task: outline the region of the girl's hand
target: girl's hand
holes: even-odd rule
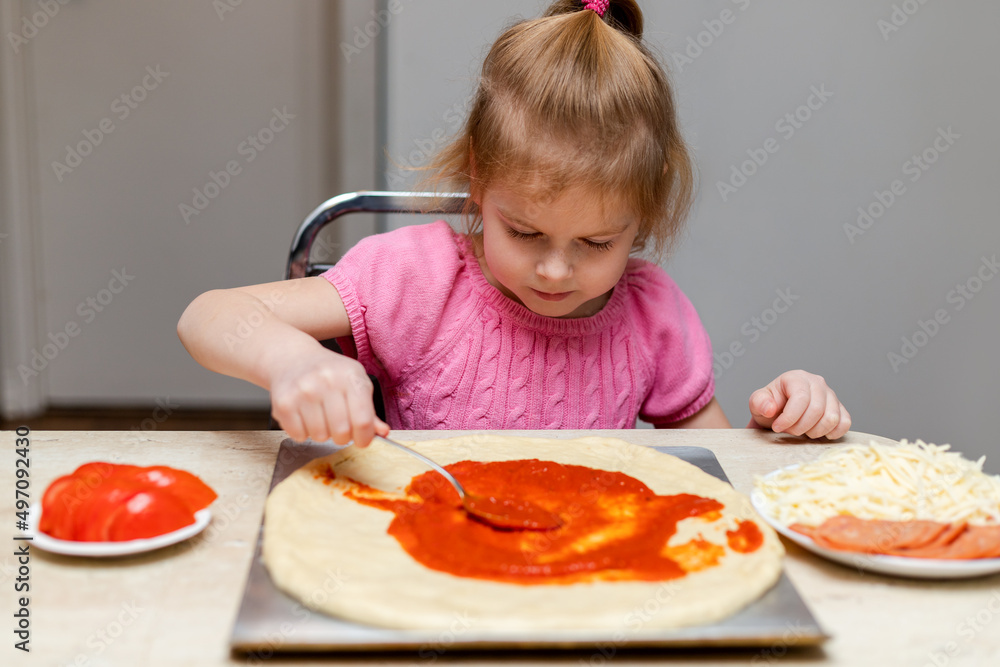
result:
[[[389,434],[389,425],[376,417],[372,398],[373,386],[363,366],[357,361],[321,347],[296,356],[271,377],[270,387],[273,415],[290,437],[296,440],[333,441],[338,444],[346,444],[352,440],[355,445],[362,447],[369,445],[375,433],[384,436]]]
[[[757,390],[750,396],[749,405],[752,418],[748,428],[769,428],[776,432],[799,436],[803,434],[811,438],[826,437],[830,439],[841,438],[850,428],[852,418],[822,377],[800,370],[794,370],[782,374],[765,387]]]

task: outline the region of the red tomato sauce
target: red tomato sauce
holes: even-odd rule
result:
[[[756,524],[751,521],[740,521],[737,528],[731,531],[727,531],[727,541],[730,548],[739,553],[750,553],[757,550],[763,543],[763,535]]]
[[[532,459],[489,463],[465,461],[446,466],[471,494],[525,500],[560,517],[561,526],[545,531],[503,530],[469,518],[453,488],[433,470],[413,478],[403,496],[383,492],[331,472],[319,475],[328,484],[335,478],[346,485],[345,496],[366,505],[394,512],[388,531],[414,559],[429,568],[459,576],[521,584],[565,584],[589,581],[659,581],[683,577],[686,573],[714,566],[725,553],[725,547],[704,540],[700,535],[685,543],[667,547],[680,521],[697,516],[707,523],[719,519],[723,505],[716,500],[689,494],[657,495],[642,482],[622,473]],[[746,535],[747,551],[752,551],[754,523],[746,522],[733,532]]]

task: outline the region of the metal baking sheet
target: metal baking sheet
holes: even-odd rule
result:
[[[783,572],[776,585],[756,601],[735,615],[716,623],[673,630],[641,631],[624,635],[614,632],[548,632],[543,636],[514,632],[450,632],[446,638],[440,630],[400,630],[363,625],[308,610],[275,587],[261,559],[262,525],[241,606],[231,635],[230,646],[234,652],[266,656],[282,652],[443,651],[446,642],[447,650],[566,649],[615,650],[619,648],[717,646],[740,647],[816,645],[828,638]],[[270,488],[312,459],[332,453],[337,447],[285,440],[280,447]],[[676,446],[654,448],[678,457],[725,481],[729,481],[714,453],[705,448]]]

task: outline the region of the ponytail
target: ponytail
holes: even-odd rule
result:
[[[601,17],[603,21],[618,30],[634,37],[637,41],[641,40],[643,31],[643,18],[641,10],[634,0],[611,0],[606,10]],[[586,11],[586,3],[579,0],[555,0],[542,16],[547,17]]]

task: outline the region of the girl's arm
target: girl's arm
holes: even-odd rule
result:
[[[367,445],[375,433],[388,434],[388,426],[374,415],[372,385],[361,363],[324,348],[318,341],[352,334],[347,313],[337,290],[321,276],[224,290],[216,290],[200,295],[186,309],[178,324],[178,336],[193,358],[208,369],[251,382],[271,391],[272,413],[292,439],[333,440],[341,445],[353,439],[359,445]]]
[[[747,428],[762,428],[798,436],[805,435],[811,438],[825,437],[832,440],[842,437],[851,427],[851,416],[822,377],[799,370],[785,372],[765,387],[757,390],[751,395],[749,403],[751,418]],[[670,428],[730,428],[730,424],[717,400],[713,398],[705,407],[690,417],[671,424]]]
[[[723,429],[732,428],[716,398],[713,397],[709,403],[699,411],[693,415],[684,419],[670,424],[670,428],[688,429],[705,428]]]

